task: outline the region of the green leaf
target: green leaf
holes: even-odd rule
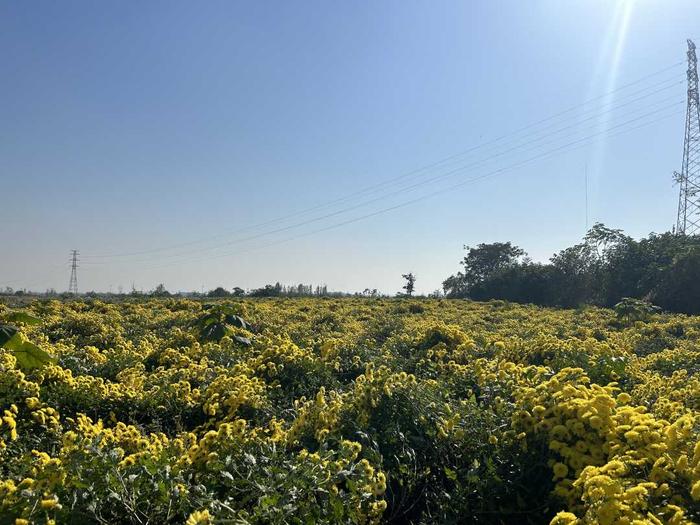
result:
[[[230,305],[221,305],[219,308],[219,312],[223,314],[230,315],[235,315],[236,313],[236,309],[235,309]]]
[[[9,325],[4,324],[0,324],[0,347],[4,347],[7,342],[9,341],[17,334],[18,330],[16,327]]]
[[[455,471],[447,467],[444,467],[444,471],[447,478],[453,481],[457,481],[457,475]]]
[[[208,326],[214,323],[218,322],[218,320],[217,316],[210,315],[202,318],[199,322],[200,326],[203,328]]]
[[[3,347],[11,351],[16,351],[22,347],[23,341],[19,333],[15,333],[8,341],[6,341]]]
[[[12,312],[6,316],[8,321],[12,322],[21,323],[28,325],[35,325],[43,323],[41,319],[25,312]]]
[[[245,329],[250,331],[251,326],[241,317],[237,315],[227,315],[225,321],[226,323],[230,324],[239,328]]]
[[[202,330],[201,335],[204,341],[220,341],[223,336],[227,334],[227,330],[226,326],[222,323],[214,323],[207,326]]]
[[[266,495],[261,499],[260,503],[263,509],[276,505],[278,501],[278,496],[274,495]]]
[[[246,346],[251,346],[252,343],[250,339],[240,336],[236,335],[232,338],[236,341]]]
[[[49,363],[55,363],[56,359],[36,345],[30,342],[25,341],[12,350],[20,367],[27,370],[38,369]]]
[[[339,520],[344,516],[344,507],[340,499],[341,498],[334,497],[331,501],[331,505],[333,510],[333,514],[336,519]]]

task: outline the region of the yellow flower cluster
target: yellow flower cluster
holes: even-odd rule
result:
[[[513,433],[524,432],[534,440],[543,435],[554,457],[550,461],[557,484],[554,493],[566,501],[571,510],[582,512],[581,523],[640,523],[653,516],[660,523],[692,523],[685,518],[684,501],[680,494],[685,491],[691,491],[700,469],[695,470],[699,457],[689,459],[687,454],[694,436],[695,417],[687,414],[670,423],[651,414],[642,406],[630,407],[631,396],[621,392],[614,382],[604,387],[591,383],[582,369],[566,368],[538,385],[520,388],[515,395],[519,409],[513,415]]]
[[[404,371],[394,373],[389,367],[382,365],[375,367],[374,362],[366,363],[365,373],[356,378],[349,402],[353,405],[357,420],[360,426],[366,425],[370,416],[383,396],[391,397],[394,391],[401,389],[409,389],[416,385],[417,381],[415,376]]]
[[[11,441],[17,440],[18,436],[16,428],[17,426],[16,418],[18,410],[16,405],[12,404],[9,409],[4,410],[1,418],[0,419],[0,432],[8,436]],[[0,449],[7,448],[5,443],[0,437]]]
[[[308,401],[303,397],[294,402],[297,414],[287,434],[287,439],[290,444],[296,443],[301,435],[312,432],[318,441],[322,443],[327,439],[328,435],[336,429],[344,404],[344,396],[334,391],[327,394],[323,386],[313,399]]]
[[[204,412],[210,416],[221,414],[226,421],[235,418],[239,408],[243,406],[258,407],[263,403],[265,384],[258,378],[252,378],[235,370],[232,374],[223,374],[217,377],[208,387],[203,395],[204,399],[203,408]]]
[[[255,328],[232,328],[215,342],[200,338],[196,321],[207,311],[201,302],[181,299],[105,301],[38,301],[22,307],[44,321],[39,326],[22,326],[20,335],[54,354],[58,361],[37,370],[22,370],[13,354],[0,348],[0,514],[9,523],[62,522],[76,511],[87,522],[176,522],[189,524],[315,522],[368,524],[411,517],[416,522],[478,521],[503,513],[499,521],[512,522],[545,509],[552,524],[600,525],[687,524],[700,521],[700,323],[693,317],[655,314],[647,321],[623,326],[607,309],[555,310],[493,302],[321,298],[252,300],[230,302]],[[522,475],[516,484],[502,482],[507,475]],[[9,309],[0,304],[0,323]]]

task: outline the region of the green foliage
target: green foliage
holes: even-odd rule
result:
[[[222,287],[218,287],[213,290],[210,290],[207,294],[208,297],[214,297],[218,298],[227,297],[231,295],[232,294]]]
[[[465,272],[459,272],[454,276],[450,277],[442,284],[446,295],[453,297],[469,295],[474,287],[487,280],[502,271],[516,264],[518,259],[526,254],[522,249],[507,242],[498,242],[489,244],[483,243],[474,248],[466,247],[467,253],[462,262]]]
[[[689,523],[699,521],[690,490],[700,479],[700,455],[684,466],[699,448],[697,430],[700,353],[697,349],[700,327],[697,317],[650,313],[644,322],[621,322],[613,310],[590,307],[573,310],[545,309],[498,300],[486,303],[444,300],[332,299],[246,299],[205,305],[189,300],[35,302],[26,311],[45,320],[44,324],[0,329],[0,342],[23,341],[25,335],[58,355],[58,365],[27,375],[6,348],[0,351],[0,523],[55,521],[59,523],[317,524],[547,524],[561,510],[588,517],[581,525],[600,524],[598,504],[582,497],[586,466],[602,469],[631,457],[640,467],[624,470],[624,488],[666,478],[669,491],[639,501],[641,519],[651,514],[663,523],[671,505],[682,506]],[[233,336],[253,338],[255,343],[243,349]],[[625,435],[633,428],[645,436],[636,443]],[[634,505],[621,492],[612,500]],[[657,459],[669,453],[663,473]]]
[[[677,255],[662,274],[652,294],[653,298],[656,303],[669,310],[695,314],[700,314],[700,245],[690,247]]]
[[[47,364],[56,362],[56,359],[36,345],[28,341],[23,341],[16,335],[2,346],[11,352],[15,357],[20,367],[26,370],[40,369]]]
[[[525,253],[509,243],[480,244],[475,248],[470,248],[462,263],[464,270],[443,281],[443,289],[448,297],[468,297],[475,300],[502,299],[524,303],[572,308],[587,304],[612,307],[624,298],[650,299],[664,309],[691,314],[700,313],[700,236],[675,235],[670,233],[654,234],[637,241],[623,234],[621,230],[608,228],[597,222],[587,233],[582,242],[556,253],[547,264],[535,264],[527,259],[518,260]]]
[[[262,288],[256,289],[251,291],[250,294],[251,297],[279,297],[282,292],[282,286],[279,282],[274,285],[267,284]]]
[[[5,324],[0,324],[0,348],[4,348],[14,355],[19,366],[25,370],[30,370],[39,369],[47,364],[56,362],[55,358],[35,344],[28,341],[23,340],[17,328],[11,325]],[[4,317],[9,321],[29,325],[37,325],[41,323],[41,319],[24,312],[11,312]]]
[[[41,324],[41,319],[28,313],[19,311],[20,312],[11,312],[5,316],[7,321],[13,323],[21,323],[29,326]]]
[[[241,344],[248,346],[252,343],[250,339],[236,333],[235,328],[251,332],[253,331],[252,326],[245,321],[242,317],[238,315],[238,311],[230,305],[218,304],[214,305],[205,305],[204,308],[205,313],[194,322],[198,330],[201,341],[209,341],[218,342],[225,336],[229,336]]]
[[[402,274],[402,278],[405,279],[406,283],[403,287],[403,290],[405,290],[405,295],[410,297],[413,294],[415,286],[416,278],[411,272],[407,274]]]
[[[660,308],[646,301],[627,297],[625,297],[614,306],[614,310],[619,320],[624,321],[628,323],[638,321],[643,321],[648,319],[652,314],[660,311]]]
[[[5,324],[0,324],[0,347],[2,347],[9,341],[18,333],[18,329],[13,326]]]

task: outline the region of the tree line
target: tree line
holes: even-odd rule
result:
[[[480,300],[498,299],[546,306],[571,307],[587,304],[611,307],[624,298],[634,298],[648,301],[670,311],[691,314],[700,314],[700,236],[686,236],[669,232],[660,234],[652,233],[645,238],[635,240],[618,229],[611,229],[597,222],[587,233],[581,242],[557,253],[546,263],[537,263],[528,258],[525,251],[509,242],[483,243],[475,247],[465,246],[466,254],[461,263],[461,269],[442,283],[446,297]]]
[[[314,286],[309,284],[285,285],[278,282],[274,284],[268,284],[260,288],[247,290],[237,286],[233,287],[230,291],[221,286],[217,287],[202,294],[195,292],[187,294],[191,296],[203,296],[215,298],[234,297],[296,297],[329,296],[336,295],[336,292],[329,292],[326,285],[320,285]],[[149,293],[149,295],[159,297],[172,295],[165,288],[161,283],[155,290]]]

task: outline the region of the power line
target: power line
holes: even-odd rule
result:
[[[417,169],[402,175],[368,187],[341,198],[294,213],[281,217],[229,232],[229,234],[253,229],[307,213],[330,206],[335,203],[346,201],[353,197],[377,188],[385,186],[393,182],[433,168],[471,152],[496,143],[505,137],[518,134],[522,130],[529,129],[540,123],[561,115],[586,104],[586,103],[570,108],[551,117],[546,118],[490,141],[476,146],[457,154],[451,156],[434,163]],[[200,244],[207,241],[227,236],[228,234],[220,234],[202,239],[163,247],[140,251],[109,255],[88,255],[83,257],[92,258],[105,258],[134,256],[170,250],[174,248],[196,244]],[[641,97],[632,100],[618,106],[623,107],[681,83],[671,79],[675,83]],[[654,87],[668,83],[669,78],[662,82],[631,94],[636,94]],[[567,126],[547,135],[552,135],[559,131],[573,126]],[[602,95],[588,101],[596,100],[607,95]],[[621,87],[608,93],[613,93],[623,88]],[[638,83],[634,81],[627,86]],[[591,118],[580,121],[585,122]],[[511,151],[517,148],[512,148]]]
[[[511,171],[536,160],[541,160],[555,156],[561,153],[575,150],[590,144],[590,139],[599,136],[623,125],[621,124],[564,145],[504,168],[498,169],[450,186],[432,192],[414,199],[340,222],[321,228],[260,246],[244,250],[205,257],[192,258],[175,261],[165,264],[144,268],[144,270],[152,270],[190,262],[230,257],[281,244],[334,229],[363,220],[396,210],[462,187],[466,185]],[[622,130],[609,136],[611,138],[652,125],[663,120],[679,115],[679,112],[673,112],[631,128]]]
[[[497,143],[508,137],[513,136],[534,128],[543,123],[548,122],[589,104],[657,76],[683,64],[682,61],[663,68],[595,97],[589,99],[579,104],[574,105],[562,111],[529,124],[484,143],[476,145],[461,152],[444,158],[438,161],[390,179],[367,187],[340,198],[296,212],[260,223],[221,234],[187,242],[174,244],[168,246],[130,252],[98,255],[84,255],[83,258],[92,259],[129,257],[139,255],[143,255],[171,250],[175,248],[199,244],[235,233],[247,230],[254,229],[279,222],[348,200],[355,196],[361,195],[375,189],[386,186],[394,182],[436,167],[459,158],[472,152]],[[666,83],[673,79],[667,79],[659,83],[632,93],[632,95]]]
[[[327,231],[401,208],[417,203],[424,200],[459,188],[471,183],[475,182],[516,169],[535,160],[540,160],[549,158],[556,155],[549,151],[546,156],[538,156],[509,167],[500,169],[451,186],[433,192],[415,199],[401,203],[397,205],[386,208],[323,228],[319,229],[258,247],[257,249],[265,248],[311,235]],[[678,112],[674,112],[654,120],[614,134],[609,137],[610,138],[629,132],[643,128],[666,119],[681,114]],[[581,147],[587,146],[591,142],[587,142],[581,145],[565,150],[565,152],[572,151]],[[229,257],[237,254],[230,253],[218,255],[217,257]]]
[[[414,184],[393,191],[366,201],[326,214],[275,229],[237,239],[215,246],[202,249],[190,250],[166,256],[164,258],[172,258],[181,257],[207,250],[213,250],[258,239],[267,236],[287,231],[346,213],[351,211],[421,187],[429,183],[437,182],[445,178],[453,177],[470,168],[476,167],[486,162],[500,157],[519,148],[515,147],[478,162],[463,166]],[[683,102],[679,101],[621,123],[608,129],[620,127],[658,113]],[[576,136],[578,131],[553,140],[525,149],[521,153],[535,150],[549,145],[558,143],[561,139]],[[153,258],[137,261],[129,261],[133,263],[146,263],[153,262]],[[526,145],[536,141],[531,140],[521,145]]]
[[[518,150],[526,152],[547,146],[563,139],[577,135],[579,131],[539,144],[543,139],[573,128],[580,124],[606,115],[621,107],[627,106],[634,102],[647,98],[646,95],[614,107],[607,107],[605,111],[581,120],[574,124],[565,126],[534,139],[516,145],[506,150],[497,153],[485,158],[418,182],[348,207],[278,228],[223,243],[218,245],[205,248],[190,250],[163,256],[163,258],[179,257],[203,251],[214,250],[222,247],[249,241],[293,229],[336,216],[403,193],[414,190],[429,183],[433,183],[446,178],[454,176],[466,170],[486,163]],[[676,104],[671,104],[654,111],[646,113],[634,119],[622,123],[621,125],[658,113]],[[646,108],[652,107],[676,97],[674,95],[647,106]],[[150,262],[154,259],[144,260],[131,262]],[[532,147],[522,150],[524,146],[536,144]],[[640,110],[636,109],[629,113],[631,115]]]
[[[314,218],[276,229],[228,242],[221,245],[218,247],[228,246],[257,239],[266,236],[290,230],[342,214],[375,202],[404,193],[411,190],[419,188],[428,183],[437,181],[444,178],[455,175],[473,166],[473,165],[455,169],[427,180],[389,193],[365,202]],[[682,103],[682,101],[662,107],[655,111],[649,112],[636,118],[623,122],[620,126],[637,121],[648,116],[653,115]],[[524,151],[530,151],[557,141],[551,141],[547,143]],[[199,252],[202,250],[195,250],[174,255],[187,255],[191,253]],[[502,154],[497,154],[492,159],[498,157],[502,156]],[[619,126],[613,126],[612,130]],[[516,148],[507,151],[512,151]],[[209,249],[216,249],[216,247]]]
[[[482,161],[469,165],[460,167],[443,174],[435,176],[430,179],[391,192],[364,202],[323,215],[282,227],[246,237],[233,240],[214,247],[207,248],[206,250],[211,250],[223,247],[250,241],[263,237],[286,231],[336,216],[384,199],[418,188],[430,182],[435,182],[441,179],[453,176],[467,169],[485,163]],[[614,129],[637,121],[665,110],[682,103],[680,100],[679,102],[665,106],[654,111],[648,112],[635,118],[628,120],[608,129]],[[165,258],[180,257],[195,253],[201,253],[202,250],[190,250],[188,251],[170,255]],[[551,141],[529,148],[523,151],[525,152],[537,149],[552,144],[557,143],[559,139]],[[139,261],[130,261],[133,263],[153,262],[153,258]],[[502,156],[503,152],[486,159],[489,160]],[[567,135],[563,138],[571,137],[576,135],[576,133]],[[605,130],[599,133],[607,132]],[[518,148],[512,148],[510,151]]]

